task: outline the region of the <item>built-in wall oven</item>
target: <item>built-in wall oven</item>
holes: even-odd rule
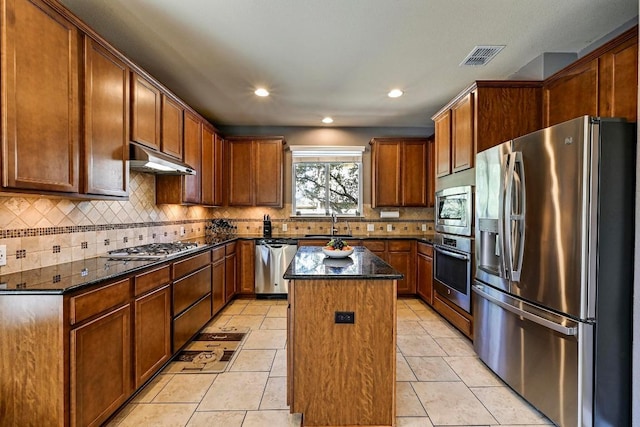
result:
[[[434,287],[438,294],[447,299],[465,311],[471,313],[471,287],[474,261],[473,250],[473,241],[470,237],[449,235],[436,233],[434,237]]]
[[[473,199],[473,187],[469,185],[467,186],[460,186],[443,189],[436,192],[435,216],[435,228],[437,232],[465,236],[471,236],[473,231],[473,216],[474,212]]]

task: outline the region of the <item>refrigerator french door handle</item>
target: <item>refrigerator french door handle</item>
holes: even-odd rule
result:
[[[526,195],[524,177],[524,165],[521,152],[512,152],[508,156],[507,183],[504,206],[504,222],[505,250],[507,253],[505,260],[509,278],[513,281],[518,282],[521,275],[524,251],[525,221]],[[520,202],[520,214],[513,215],[513,204],[514,179],[516,175],[516,165],[520,165],[518,176],[520,184],[516,191],[520,191],[517,195]],[[517,223],[517,231],[519,242],[517,255],[513,253],[513,222]],[[518,259],[514,259],[516,255]]]
[[[499,300],[483,291],[483,287],[474,284],[472,287],[473,291],[483,298],[516,315],[524,318],[549,329],[553,330],[566,336],[577,336],[577,327],[567,327],[557,323],[521,309],[512,305]]]

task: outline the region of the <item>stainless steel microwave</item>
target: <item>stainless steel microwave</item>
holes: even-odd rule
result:
[[[435,217],[435,228],[437,232],[467,236],[471,236],[473,228],[472,220],[473,218],[473,186],[459,186],[440,190],[436,192]]]

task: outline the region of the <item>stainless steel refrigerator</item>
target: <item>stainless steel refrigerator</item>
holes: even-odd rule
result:
[[[526,135],[479,153],[476,158],[476,215],[475,219],[476,273],[473,287],[474,347],[481,360],[514,389],[559,426],[630,426],[631,366],[636,137],[635,125],[619,120],[585,116]]]

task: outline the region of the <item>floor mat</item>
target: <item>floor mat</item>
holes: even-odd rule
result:
[[[208,330],[199,334],[181,351],[177,354],[164,372],[171,373],[220,373],[225,371],[230,365],[232,361],[237,355],[244,341],[248,335],[249,328],[240,329],[233,327],[225,328],[223,327],[216,330]]]

